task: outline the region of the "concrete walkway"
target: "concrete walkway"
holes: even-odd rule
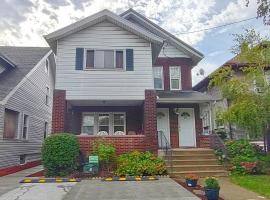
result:
[[[170,178],[162,178],[157,181],[145,181],[137,182],[133,181],[127,182],[103,182],[99,180],[85,180],[75,185],[65,197],[64,200],[125,200],[129,199],[134,200],[187,200],[198,200],[200,199],[185,189]]]
[[[221,188],[220,192],[220,196],[226,200],[268,200],[268,199],[256,193],[241,187],[231,182],[230,181],[228,177],[218,177]],[[204,180],[200,179],[199,184],[203,186],[203,181]]]

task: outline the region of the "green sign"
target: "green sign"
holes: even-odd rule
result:
[[[96,163],[94,164],[99,163],[99,161],[98,156],[89,156],[89,163]]]

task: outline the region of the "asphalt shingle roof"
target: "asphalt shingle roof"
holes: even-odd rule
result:
[[[50,50],[50,48],[46,47],[22,47],[4,46],[0,46],[0,56],[1,54],[9,59],[12,63],[16,65],[16,67],[12,69],[7,70],[1,74],[0,75],[0,101],[4,99],[9,93],[36,65]]]

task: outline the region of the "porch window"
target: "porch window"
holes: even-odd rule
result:
[[[205,135],[209,135],[210,127],[210,115],[209,111],[205,111],[203,114],[202,119],[203,129],[203,133],[201,134]]]
[[[153,67],[153,72],[154,84],[154,88],[159,90],[163,90],[164,89],[163,82],[163,67],[161,66],[157,66],[159,67]]]
[[[82,133],[88,134],[89,135],[93,135],[94,133],[94,114],[83,114],[82,121]]]
[[[85,69],[123,69],[124,67],[124,51],[122,50],[108,49],[110,50],[95,50],[91,49],[93,50],[86,50],[86,54]]]
[[[119,112],[109,112],[105,113],[97,112],[93,112],[89,113],[83,113],[82,116],[82,126],[81,130],[83,134],[93,135],[96,134],[101,131],[104,131],[111,135],[113,135],[115,132],[120,131],[125,132],[126,130],[126,117],[125,113]]]
[[[172,66],[168,69],[170,69],[170,89],[173,90],[181,90],[181,68],[178,66]]]

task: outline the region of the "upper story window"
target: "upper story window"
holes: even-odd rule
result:
[[[154,84],[154,88],[158,90],[162,90],[164,89],[163,80],[163,67],[161,66],[157,66],[159,67],[153,67],[153,72]]]
[[[49,68],[50,62],[49,64],[49,59],[47,57],[45,64],[45,73],[48,74],[49,74]]]
[[[47,85],[46,89],[45,93],[46,91],[45,98],[45,104],[48,105],[49,103],[49,88]]]
[[[27,137],[29,126],[29,116],[24,114],[23,116],[23,120],[22,135],[22,139],[27,139]]]
[[[123,69],[124,67],[124,51],[122,50],[86,50],[86,56],[85,69]]]
[[[10,139],[15,139],[17,138],[18,128],[19,116],[19,112],[14,111],[9,109],[5,109],[4,120],[4,131],[3,138]]]
[[[170,72],[170,89],[173,90],[181,90],[181,68],[178,66],[172,66],[169,68]]]

